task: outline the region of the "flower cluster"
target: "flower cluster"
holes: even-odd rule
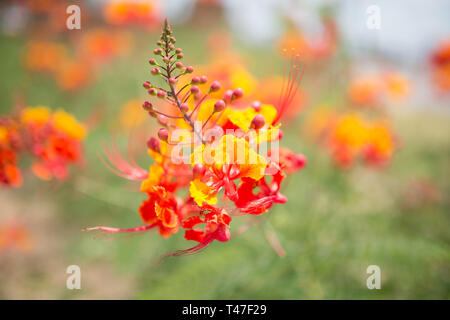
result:
[[[407,98],[410,92],[410,82],[406,77],[396,72],[386,72],[382,73],[366,74],[353,79],[348,86],[348,96],[349,100],[354,106],[361,107],[378,107],[387,101],[396,103]]]
[[[46,107],[30,107],[22,109],[18,117],[5,117],[0,119],[0,184],[18,188],[22,182],[22,176],[18,164],[18,158],[20,154],[25,153],[31,154],[33,160],[32,169],[35,175],[42,179],[47,180],[54,178],[61,180],[68,176],[68,169],[71,164],[81,163],[82,157],[82,141],[86,134],[86,128],[71,115],[61,110],[52,112]]]
[[[28,252],[34,249],[34,240],[31,234],[29,229],[19,221],[8,221],[5,223],[0,224],[0,252],[12,248],[17,249],[22,252]]]
[[[113,25],[126,26],[130,25],[146,27],[147,28],[153,28],[157,22],[160,22],[160,9],[156,1],[148,0],[144,1],[140,0],[136,1],[114,0],[105,3],[103,7],[103,14],[105,21]]]
[[[29,42],[26,48],[24,59],[25,67],[30,71],[43,73],[49,75],[54,78],[58,86],[65,91],[75,91],[83,88],[92,82],[98,67],[115,58],[124,55],[129,52],[129,48],[132,47],[133,39],[130,34],[123,32],[104,30],[105,29],[93,29],[83,33],[77,46],[75,54],[71,55],[69,51],[69,47],[62,43],[51,41],[42,40]]]
[[[388,121],[382,118],[376,119],[365,117],[360,114],[353,112],[345,112],[340,114],[330,111],[320,110],[314,114],[309,123],[309,132],[313,137],[317,138],[328,148],[335,163],[341,168],[350,168],[359,158],[365,165],[379,167],[389,162],[394,154],[396,144],[395,137]]]
[[[433,82],[439,91],[443,93],[447,93],[450,92],[450,39],[446,39],[446,40],[439,44],[432,54],[431,58],[432,70],[432,76]]]
[[[248,215],[259,215],[266,212],[276,203],[284,203],[288,200],[281,192],[281,185],[286,176],[303,168],[306,163],[306,158],[287,149],[278,147],[283,136],[278,121],[288,107],[299,84],[301,70],[295,58],[278,107],[254,101],[245,108],[236,108],[235,103],[241,100],[244,94],[241,88],[222,90],[222,85],[217,81],[210,81],[206,75],[194,76],[194,67],[182,64],[183,50],[175,47],[176,40],[173,36],[172,30],[166,19],[161,38],[153,52],[157,57],[149,60],[155,81],[144,81],[143,86],[155,101],[145,101],[142,106],[161,126],[156,137],[152,137],[147,141],[148,152],[154,161],[148,171],[137,166],[134,160],[126,161],[116,149],[105,149],[106,157],[114,166],[113,170],[124,178],[141,181],[140,191],[148,195],[139,208],[140,217],[145,224],[139,227],[122,229],[107,227],[93,227],[85,230],[99,230],[104,233],[137,232],[156,228],[162,237],[168,237],[183,229],[185,239],[196,241],[197,245],[189,249],[177,251],[169,255],[180,255],[191,254],[203,249],[215,240],[222,242],[230,240],[230,223],[235,216]],[[218,97],[217,92],[224,92]]]

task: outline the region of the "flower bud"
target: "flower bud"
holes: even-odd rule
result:
[[[156,60],[154,58],[150,58],[152,59],[149,59],[149,64],[152,65],[156,65]]]
[[[199,92],[200,90],[198,86],[192,85],[194,86],[191,86],[190,90],[192,94],[195,94]]]
[[[154,49],[153,52],[155,55],[160,55],[162,53],[162,49],[160,48],[156,48],[158,49]]]
[[[173,85],[177,83],[177,79],[175,77],[171,77],[170,79],[169,77],[169,83]]]
[[[180,110],[183,114],[189,111],[189,105],[186,103],[182,103],[180,106]]]
[[[182,52],[182,49],[180,48],[178,48],[174,51],[178,54]]]
[[[256,112],[260,112],[261,110],[262,105],[261,102],[257,101],[254,101],[251,106],[252,106],[252,107]]]
[[[157,113],[152,109],[151,108],[148,112],[149,114],[152,118],[156,118],[157,117]]]
[[[144,81],[143,83],[143,87],[146,89],[150,89],[151,87],[151,83],[148,81]]]
[[[156,88],[150,88],[148,91],[149,94],[154,96],[157,95],[157,91]]]
[[[158,75],[160,72],[160,70],[156,67],[152,69],[151,72],[153,75]]]
[[[159,140],[154,137],[151,137],[147,142],[147,147],[151,150],[155,152],[160,152],[160,144]]]
[[[194,72],[194,68],[192,66],[188,66],[186,69],[187,72],[190,73]]]
[[[211,83],[210,90],[211,92],[215,92],[219,90],[220,90],[221,85],[220,84],[218,81],[214,81]]]
[[[232,90],[229,90],[225,91],[223,98],[224,101],[230,101],[233,95],[233,91]]]
[[[241,88],[238,88],[234,89],[233,93],[233,97],[234,99],[238,99],[242,97],[244,93],[242,89]]]
[[[158,131],[158,136],[160,140],[167,142],[168,140],[169,133],[167,129],[165,128],[160,128]]]
[[[169,57],[165,56],[167,57],[163,57],[163,59],[162,59],[164,63],[168,64],[170,61]]]
[[[257,130],[261,128],[265,125],[265,121],[264,117],[260,114],[258,114],[252,119],[251,124],[251,128],[253,128]]]
[[[159,114],[158,113],[157,118],[158,121],[161,125],[165,126],[167,123],[167,117],[163,115]]]
[[[206,75],[202,75],[200,78],[200,83],[204,84],[205,83],[209,80],[208,79]]]
[[[159,40],[155,43],[159,46],[161,46],[163,44],[161,40],[160,42]]]
[[[170,50],[174,50],[175,48],[176,47],[172,44],[171,44],[168,46]]]
[[[200,83],[200,78],[197,76],[196,76],[192,78],[191,82],[192,84],[196,84]]]
[[[226,106],[226,105],[225,101],[221,100],[217,100],[214,105],[214,112],[220,112],[224,110]]]
[[[153,108],[152,104],[148,101],[145,101],[142,105],[143,109],[147,111],[151,110]]]
[[[203,177],[206,171],[206,167],[202,164],[200,163],[193,165],[193,175],[195,179]]]
[[[177,54],[177,59],[182,59],[184,55],[183,54],[182,52]]]
[[[184,65],[180,62],[176,62],[175,66],[177,67],[175,68],[181,69],[183,66]]]
[[[295,166],[298,170],[302,169],[306,166],[307,162],[307,158],[302,154],[296,154],[294,158],[295,162]]]
[[[160,98],[165,98],[166,94],[167,93],[163,90],[158,90],[157,93],[157,97]]]

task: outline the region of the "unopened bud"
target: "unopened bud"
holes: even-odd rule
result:
[[[253,128],[257,130],[261,128],[265,125],[265,121],[264,117],[260,114],[258,114],[252,119],[251,124],[251,128]]]
[[[177,79],[175,77],[171,77],[170,79],[169,77],[169,83],[173,85],[177,83]]]
[[[159,154],[160,148],[160,144],[159,140],[154,137],[152,137],[147,141],[147,145],[149,149],[155,152],[158,152]]]
[[[151,110],[153,106],[152,105],[149,101],[145,101],[142,105],[143,109],[147,111]]]
[[[152,58],[150,59],[149,60],[149,64],[154,65],[156,65],[156,60]]]
[[[200,77],[200,83],[204,84],[205,83],[209,80],[208,79],[206,75],[204,75]]]
[[[194,68],[192,66],[188,66],[186,69],[187,72],[190,73],[194,72]]]
[[[212,92],[214,92],[220,90],[221,85],[220,84],[218,81],[214,81],[211,83],[210,90]]]
[[[163,115],[159,114],[158,113],[157,119],[160,124],[164,126],[167,125],[167,117]]]
[[[220,112],[224,110],[226,106],[226,105],[225,101],[221,100],[217,100],[214,105],[214,112]]]
[[[189,111],[189,105],[186,103],[182,103],[180,106],[180,110],[183,114]]]
[[[295,158],[295,164],[296,168],[301,169],[305,167],[307,163],[307,158],[302,154],[296,154],[294,160]]]
[[[192,78],[191,82],[192,84],[196,84],[200,83],[201,80],[200,79],[198,76],[196,76]]]
[[[158,75],[160,72],[160,70],[156,67],[152,69],[151,72],[153,75]]]
[[[175,52],[178,54],[182,52],[182,49],[181,48],[177,48]]]
[[[183,66],[184,65],[180,62],[176,62],[175,66],[177,67],[175,68],[181,69]]]
[[[233,95],[233,91],[232,90],[229,90],[225,91],[223,98],[224,101],[230,101]]]
[[[151,83],[148,81],[144,81],[143,83],[143,87],[146,89],[150,89],[151,87]]]
[[[182,59],[184,55],[183,54],[182,52],[177,54],[177,59]]]
[[[193,175],[195,179],[202,178],[204,175],[206,171],[206,167],[202,164],[200,163],[196,164],[195,164],[193,168]]]
[[[238,99],[242,97],[244,93],[243,90],[244,89],[239,88],[235,88],[237,89],[234,89],[233,93],[233,97],[234,99]]]
[[[194,86],[191,86],[190,90],[192,94],[195,94],[199,92],[200,90],[198,86],[192,85]]]
[[[165,98],[166,94],[167,93],[163,90],[158,90],[157,93],[157,97],[160,98]]]
[[[158,117],[157,116],[157,113],[152,109],[148,111],[149,115],[154,118]]]
[[[160,140],[167,142],[168,140],[169,133],[167,129],[165,128],[160,128],[158,131],[158,136]]]
[[[157,95],[157,91],[156,88],[150,88],[148,91],[149,94],[154,96]]]

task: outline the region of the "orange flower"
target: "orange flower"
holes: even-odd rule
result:
[[[33,249],[33,241],[28,229],[24,226],[16,222],[12,222],[0,225],[0,252],[10,247],[15,247],[23,252],[27,252]]]
[[[155,22],[159,22],[160,18],[160,12],[155,1],[148,0],[144,1],[135,0],[137,1],[114,0],[105,3],[103,10],[103,16],[108,23],[115,25],[134,25],[150,27],[155,26]]]
[[[130,33],[120,32],[103,29],[96,29],[90,30],[84,34],[80,42],[80,56],[84,59],[98,63],[98,62],[102,63],[116,57],[121,56],[129,52],[133,44],[133,39]]]
[[[329,143],[334,157],[338,165],[344,167],[348,167],[353,163],[355,158],[360,157],[369,165],[378,165],[386,163],[392,156],[394,149],[394,138],[389,127],[385,121],[368,121],[356,114],[345,114],[340,116],[330,134]]]
[[[383,88],[378,76],[374,75],[367,75],[358,78],[351,82],[348,90],[348,94],[350,101],[356,105],[362,106],[367,105],[373,105],[379,102]]]
[[[404,100],[409,94],[410,90],[410,83],[408,79],[404,76],[398,73],[390,72],[384,76],[384,79],[387,93],[389,98],[394,101]]]
[[[149,198],[143,202],[139,209],[140,216],[144,222],[150,225],[157,225],[159,232],[163,237],[167,237],[177,232],[179,226],[178,217],[176,212],[177,208],[177,203],[175,199],[171,194],[167,192],[165,188],[160,186],[152,186],[147,191]]]
[[[81,142],[86,135],[87,131],[84,125],[80,123],[71,115],[61,110],[58,110],[52,113],[49,108],[41,106],[39,107],[30,107],[26,108],[21,111],[20,120],[23,126],[24,134],[30,142],[32,153],[35,157],[32,168],[35,175],[44,180],[48,180],[54,177],[58,179],[65,179],[68,174],[68,165],[74,163],[79,163],[81,160]]]
[[[18,134],[17,128],[10,122],[4,121],[4,123],[0,123],[0,183],[8,186],[15,187],[19,187],[22,183],[22,178],[21,173],[17,165],[17,154],[19,150],[20,138]]]
[[[27,46],[24,59],[25,59],[25,65],[30,71],[34,71],[52,73],[57,72],[68,58],[68,54],[66,48],[61,44],[51,42],[41,41],[34,42],[30,42]]]

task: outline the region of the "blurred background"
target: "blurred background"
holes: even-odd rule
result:
[[[300,0],[127,0],[95,1],[17,0],[0,2],[0,118],[14,117],[21,108],[43,106],[53,110],[64,109],[88,129],[83,141],[82,158],[62,179],[51,179],[33,166],[28,155],[20,156],[21,185],[0,184],[0,299],[433,299],[450,299],[450,205],[449,201],[450,175],[450,1],[440,0],[425,3],[419,0],[326,1]],[[186,63],[194,66],[197,72],[233,88],[240,87],[253,99],[271,102],[280,93],[284,59],[297,52],[306,67],[302,83],[283,125],[285,146],[308,157],[307,168],[289,177],[283,192],[289,198],[287,204],[274,206],[267,215],[233,221],[231,241],[213,244],[200,254],[157,262],[161,254],[190,246],[180,233],[166,240],[153,231],[132,237],[118,236],[98,238],[80,230],[92,226],[134,227],[141,224],[137,210],[143,198],[138,185],[114,175],[99,159],[103,142],[115,141],[125,154],[128,146],[143,169],[151,164],[144,141],[159,128],[140,107],[147,95],[141,83],[149,78],[149,61],[165,17],[169,18]],[[77,264],[81,269],[82,290],[66,289],[66,267]],[[382,275],[381,290],[369,290],[366,286],[368,265],[379,265]],[[80,7],[80,29],[68,30],[67,19],[74,11],[66,11],[71,4]],[[0,152],[3,137],[13,132],[12,128],[0,133]]]

